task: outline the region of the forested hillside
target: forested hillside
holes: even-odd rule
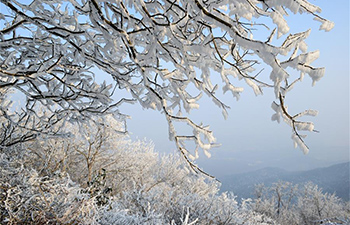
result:
[[[279,168],[266,168],[256,171],[226,176],[218,178],[222,181],[221,191],[233,191],[239,198],[250,198],[254,196],[255,185],[262,183],[266,186],[271,186],[271,184],[279,181],[279,180],[302,185],[308,182],[311,182],[315,184],[325,192],[330,193],[334,193],[339,197],[346,201],[349,201],[350,189],[350,174],[349,162],[338,164],[328,167],[315,169],[314,170],[293,172],[284,170]]]

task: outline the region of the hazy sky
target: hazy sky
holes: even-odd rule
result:
[[[289,170],[297,170],[308,169],[320,166],[327,166],[334,163],[349,161],[349,1],[339,0],[334,1],[322,0],[315,1],[311,0],[311,3],[321,6],[322,10],[321,15],[335,23],[334,29],[330,32],[319,31],[319,22],[313,20],[312,15],[291,15],[288,20],[292,33],[299,32],[311,28],[311,35],[306,41],[309,51],[320,50],[320,57],[312,66],[326,67],[326,75],[312,88],[311,79],[305,76],[303,83],[298,83],[287,97],[286,102],[290,109],[291,113],[297,113],[309,109],[315,109],[319,111],[319,116],[303,118],[315,122],[315,129],[321,133],[307,133],[308,137],[305,140],[311,151],[305,156],[300,149],[294,149],[293,143],[291,139],[291,128],[284,123],[279,124],[271,120],[272,113],[271,104],[275,99],[272,89],[265,89],[263,96],[256,97],[251,89],[246,88],[238,102],[228,94],[224,97],[225,103],[231,106],[228,119],[224,120],[219,109],[208,99],[203,99],[199,110],[192,111],[191,117],[205,124],[209,124],[221,146],[211,150],[212,156],[209,160],[202,154],[198,162],[199,166],[203,168],[208,172],[217,176],[224,174],[237,173],[269,166],[285,168]],[[132,117],[128,125],[133,138],[145,138],[153,141],[157,151],[171,153],[176,151],[175,143],[168,141],[168,129],[165,117],[156,111],[148,110],[142,110],[139,105],[123,107],[125,113],[129,113]],[[270,76],[268,71],[265,76]]]

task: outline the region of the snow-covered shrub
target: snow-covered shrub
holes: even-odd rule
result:
[[[274,219],[280,224],[296,225],[299,224],[324,224],[328,222],[331,224],[348,224],[350,221],[350,213],[348,205],[334,194],[325,193],[316,185],[312,183],[307,183],[301,187],[292,184],[288,182],[284,182],[280,181],[267,188],[263,185],[256,185],[256,192],[257,198],[253,201],[252,206],[253,210],[257,212],[268,216]]]
[[[302,219],[302,223],[310,224],[315,221],[323,222],[323,224],[327,222],[333,224],[329,222],[335,222],[338,224],[350,224],[350,212],[345,203],[338,197],[335,194],[325,193],[317,185],[310,183],[304,184],[304,186],[297,201],[296,206],[301,219]]]
[[[153,143],[145,141],[132,141],[124,134],[117,131],[117,122],[106,118],[94,118],[78,128],[67,124],[61,132],[68,135],[54,137],[42,134],[30,141],[9,147],[2,148],[1,163],[1,203],[1,222],[8,224],[21,224],[25,223],[34,224],[46,223],[59,224],[178,224],[186,225],[195,224],[263,224],[270,221],[264,216],[252,211],[248,204],[240,207],[232,194],[226,193],[219,194],[219,184],[216,180],[194,172],[179,154],[165,154],[161,155],[154,151]]]
[[[219,193],[219,183],[214,179],[193,171],[179,154],[160,154],[154,151],[153,143],[145,141],[132,141],[124,134],[118,132],[117,122],[106,118],[94,118],[81,127],[66,126],[62,133],[71,135],[53,137],[43,134],[28,142],[2,148],[0,165],[1,197],[1,222],[8,224],[31,224],[50,223],[67,224],[71,223],[90,224],[253,224],[275,224],[274,220],[281,224],[309,224],[318,221],[331,221],[335,219],[346,221],[349,214],[342,202],[334,195],[325,194],[316,186],[309,184],[301,190],[289,183],[276,183],[270,188],[259,186],[256,192],[258,198],[254,200],[247,199],[240,206],[232,193]]]
[[[36,171],[23,165],[20,161],[14,158],[10,158],[3,152],[0,156],[0,160],[1,206],[0,210],[1,216],[1,224],[94,224],[96,220],[97,211],[95,199],[84,193],[80,187],[70,180],[69,175],[57,172],[48,176],[40,177]]]

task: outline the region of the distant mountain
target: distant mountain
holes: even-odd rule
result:
[[[304,171],[300,171],[292,172],[278,168],[266,168],[250,172],[219,177],[219,180],[222,182],[221,191],[232,191],[239,199],[244,198],[250,198],[254,197],[254,189],[256,184],[263,183],[268,186],[280,180],[290,182],[294,184],[303,184],[310,181],[322,188],[324,192],[332,193],[336,193],[337,196],[349,202],[350,188],[350,162],[347,162],[327,167]]]

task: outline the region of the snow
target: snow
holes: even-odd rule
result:
[[[313,19],[322,23],[320,26],[319,30],[323,30],[327,32],[328,32],[333,29],[335,24],[333,22],[326,20],[318,18],[320,17],[316,17]]]

